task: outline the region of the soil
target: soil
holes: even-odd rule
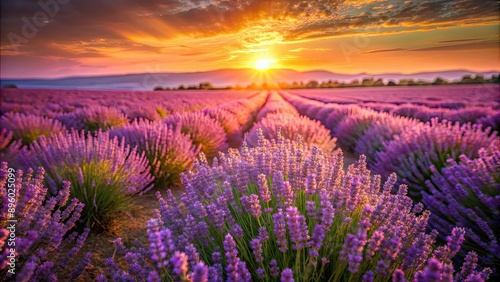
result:
[[[133,207],[127,214],[123,214],[114,221],[113,227],[108,233],[97,233],[91,231],[78,255],[72,260],[66,269],[69,272],[58,275],[61,281],[70,281],[71,272],[81,260],[89,252],[93,253],[91,263],[86,270],[76,281],[95,281],[98,275],[105,273],[105,262],[107,258],[113,257],[115,249],[113,240],[120,237],[124,245],[128,247],[133,245],[136,238],[143,244],[147,246],[147,236],[146,227],[147,221],[153,217],[154,210],[158,208],[158,201],[155,195],[157,190],[154,189],[141,196],[137,196],[132,199]],[[178,199],[185,189],[181,187],[176,187],[171,189],[174,196]],[[165,197],[165,189],[160,190]]]

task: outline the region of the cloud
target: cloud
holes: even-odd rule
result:
[[[499,46],[499,42],[494,40],[483,40],[485,41],[475,42],[470,42],[459,44],[453,44],[436,46],[414,49],[410,50],[412,51],[446,51],[469,50],[474,50],[492,48],[498,48]]]
[[[436,43],[457,43],[466,42],[482,40],[482,38],[474,38],[472,39],[465,39],[451,40],[439,41]]]
[[[200,42],[206,39],[217,43],[221,37],[230,38],[233,42],[224,42],[224,51],[228,54],[234,51],[248,54],[258,50],[264,50],[270,45],[368,33],[380,34],[490,23],[498,23],[499,1],[453,0],[309,0],[173,0],[104,0],[68,1],[65,5],[53,4],[58,0],[2,0],[0,4],[2,21],[0,29],[2,57],[6,54],[16,54],[20,56],[55,57],[71,59],[113,57],[115,52],[150,54],[170,53],[172,42],[176,42],[175,49],[179,54],[181,45],[198,48]],[[459,47],[447,45],[454,43],[468,43],[462,42],[443,41],[441,48],[478,48],[486,43]],[[18,46],[12,44],[13,34],[25,40]],[[368,51],[374,53],[400,51],[395,48]],[[192,57],[205,55],[184,50],[183,55]],[[434,46],[418,51],[433,50]],[[296,49],[289,52],[298,52],[306,50]],[[30,28],[33,34],[25,35]],[[41,6],[37,3],[50,3]]]
[[[391,49],[385,49],[373,50],[365,52],[365,53],[369,54],[374,53],[380,53],[389,52],[402,51],[406,51],[409,49],[401,48],[393,48]]]

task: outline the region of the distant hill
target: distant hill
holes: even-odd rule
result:
[[[265,76],[253,69],[222,69],[212,71],[185,73],[149,73],[118,75],[72,77],[53,79],[0,79],[2,85],[14,84],[21,88],[42,88],[65,89],[95,89],[118,90],[152,90],[155,86],[170,87],[196,85],[202,82],[209,82],[214,86],[220,87],[240,85],[244,87],[253,82],[260,84],[264,82],[272,83],[283,82],[302,82],[306,83],[311,80],[321,81],[334,80],[345,82],[368,77],[381,78],[386,82],[392,80],[397,82],[402,79],[409,79],[433,81],[437,76],[449,80],[457,80],[466,75],[474,75],[477,73],[465,70],[457,70],[438,72],[425,72],[409,74],[388,73],[384,74],[340,74],[322,70],[310,71],[298,71],[286,69],[276,69],[268,71]],[[498,74],[498,72],[482,72],[484,76],[489,77],[493,74]]]

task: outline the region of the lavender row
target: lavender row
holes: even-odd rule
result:
[[[327,129],[317,121],[311,119],[306,116],[300,116],[296,109],[292,105],[286,101],[276,92],[271,92],[266,103],[261,109],[257,117],[258,122],[256,122],[246,136],[246,141],[249,146],[253,147],[258,145],[258,132],[262,131],[265,138],[270,139],[277,139],[278,134],[288,139],[293,140],[299,136],[307,146],[316,145],[326,152],[333,152],[336,148],[336,139],[331,137],[328,129]]]
[[[304,91],[290,89],[291,93],[305,98],[312,99],[325,103],[350,104],[364,105],[364,107],[370,107],[370,105],[383,105],[394,106],[407,105],[424,106],[430,108],[438,108],[454,110],[463,109],[474,107],[490,108],[496,110],[500,108],[500,102],[498,95],[500,90],[498,85],[462,85],[458,86],[411,87],[358,88],[344,89],[331,89]]]
[[[76,112],[80,117],[67,124],[69,129],[57,120],[39,116],[14,113],[5,115],[1,120],[5,127],[2,131],[2,159],[11,161],[14,166],[25,168],[44,166],[47,171],[45,182],[52,195],[56,195],[64,180],[72,182],[71,197],[77,198],[86,205],[81,220],[88,225],[94,225],[104,229],[109,228],[108,223],[119,212],[128,209],[131,196],[143,193],[152,188],[153,181],[158,187],[165,188],[178,182],[179,174],[191,165],[197,154],[201,151],[210,156],[215,156],[217,152],[226,150],[228,146],[225,138],[239,134],[236,146],[241,145],[241,127],[252,122],[267,96],[265,92],[236,101],[232,104],[224,104],[210,112],[218,112],[214,118],[202,111],[172,115],[164,120],[154,121],[143,119],[129,123],[116,109],[100,106]],[[230,125],[229,129],[237,130],[225,132],[223,125]],[[237,115],[226,110],[227,107],[237,111]]]
[[[500,90],[495,84],[490,86],[475,86],[443,87],[415,89],[380,89],[373,91],[367,89],[362,91],[349,89],[345,90],[325,91],[326,90],[303,92],[297,92],[298,95],[323,103],[331,104],[335,106],[343,105],[359,107],[420,120],[426,122],[434,118],[444,119],[463,124],[470,122],[482,124],[486,127],[489,126],[498,131],[500,130],[500,120],[497,113],[500,108],[500,101],[498,97]]]
[[[488,268],[478,270],[476,253],[470,251],[461,269],[456,274],[451,262],[463,244],[465,229],[455,228],[447,235],[445,245],[437,246],[436,241],[437,232],[425,233],[430,214],[421,204],[414,204],[406,195],[406,185],[398,186],[396,195],[390,193],[397,178],[394,174],[381,186],[381,178],[370,174],[363,157],[344,172],[341,152],[326,153],[314,145],[311,150],[303,151],[302,141],[293,142],[280,136],[274,141],[265,140],[261,131],[257,147],[251,148],[244,146],[241,150],[222,155],[210,167],[203,155],[195,164],[194,168],[182,175],[186,191],[178,202],[168,190],[165,199],[158,194],[160,207],[148,224],[149,247],[126,248],[120,239],[115,240],[117,254],[124,257],[127,264],[120,266],[112,257],[106,261],[107,273],[99,276],[98,281],[134,280],[143,281],[388,281],[392,276],[392,281],[430,281],[437,276],[441,281],[464,280],[485,281],[491,272]]]
[[[398,184],[406,184],[409,188],[409,195],[418,202],[426,195],[441,192],[446,181],[440,180],[437,185],[433,179],[443,179],[442,173],[449,170],[450,164],[459,163],[466,159],[474,160],[480,157],[480,150],[495,155],[500,151],[500,142],[496,132],[478,125],[454,123],[435,119],[425,124],[416,120],[362,109],[357,106],[334,105],[328,104],[323,106],[316,101],[311,101],[285,93],[284,96],[301,111],[307,113],[313,118],[317,118],[327,125],[338,139],[340,144],[357,153],[366,155],[370,166],[375,172],[387,177],[395,171],[398,176]],[[466,197],[477,200],[465,201],[452,201],[452,207],[449,201],[450,195],[464,195],[463,188],[454,184],[448,189],[446,194],[440,194],[424,202],[431,211],[438,211],[429,224],[443,232],[450,232],[453,226],[467,227],[465,250],[476,250],[483,262],[492,265],[498,264],[498,246],[491,243],[491,230],[497,229],[498,218],[491,218],[486,214],[500,214],[500,205],[488,206],[495,198],[500,196],[498,188],[499,178],[490,172],[491,177],[482,177],[482,182],[470,183],[468,186],[477,187],[475,192],[465,193]],[[457,174],[452,179],[444,177],[449,181],[468,181],[466,174]],[[480,166],[487,170],[499,170],[498,163],[491,168]],[[482,173],[480,169],[475,169],[474,175]],[[490,238],[483,234],[490,233]],[[473,195],[480,193],[481,197]]]
[[[15,112],[27,114],[33,114],[53,118],[74,112],[79,109],[90,108],[101,106],[113,108],[125,115],[131,120],[139,118],[144,118],[152,120],[159,120],[173,113],[196,111],[204,107],[218,105],[247,97],[254,93],[250,91],[223,91],[186,91],[178,92],[174,91],[164,92],[136,91],[95,91],[73,90],[41,90],[19,89],[2,89],[2,103],[0,109],[0,113]]]

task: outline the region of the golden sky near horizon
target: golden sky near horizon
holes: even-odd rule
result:
[[[18,0],[2,0],[1,46],[1,64],[0,77],[57,77],[81,75],[169,72],[188,72],[230,68],[252,68],[266,61],[266,67],[302,70],[327,70],[339,73],[405,73],[459,69],[478,71],[500,71],[499,25],[498,2],[467,0],[446,1],[440,0],[408,1],[382,0],[281,1],[275,0],[209,0],[145,0],[141,1],[123,0],[110,1],[104,0],[44,0],[38,1]]]

